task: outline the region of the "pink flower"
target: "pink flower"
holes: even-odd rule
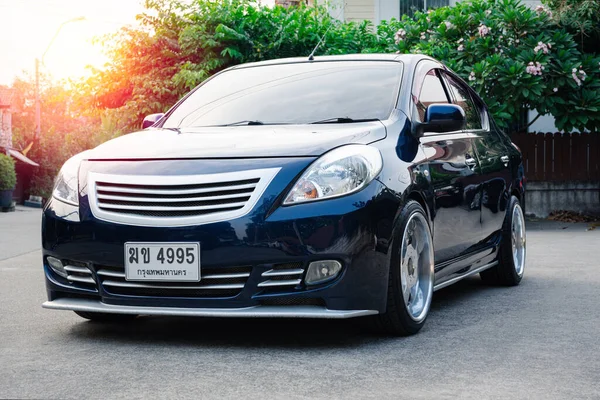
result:
[[[582,84],[582,80],[585,80],[586,74],[581,68],[579,71],[579,76],[577,76],[577,70],[578,69],[574,68],[572,70],[572,77],[578,86],[581,86]]]
[[[529,62],[528,66],[526,68],[526,72],[532,75],[542,75],[542,71],[544,70],[544,66],[543,66],[538,62]]]
[[[451,29],[455,28],[455,25],[448,21],[446,21],[443,23],[447,26],[446,27],[448,30]]]
[[[394,37],[395,39],[395,43],[398,44],[398,43],[406,38],[406,32],[404,29],[400,29],[395,33]]]
[[[457,51],[461,52],[464,51],[464,45],[462,44],[460,44],[457,49]]]
[[[478,28],[478,32],[481,37],[484,37],[490,33],[490,28],[483,24],[481,24]]]
[[[550,45],[548,44],[544,44],[544,43],[540,41],[534,49],[534,52],[537,53],[541,50],[544,54],[548,54],[549,52]]]
[[[535,9],[535,10],[538,15],[545,14],[549,17],[547,18],[552,18],[553,16],[553,15],[552,11],[548,8],[542,5],[538,5]]]

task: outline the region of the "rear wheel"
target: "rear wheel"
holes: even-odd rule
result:
[[[108,313],[92,312],[74,311],[77,315],[81,317],[92,321],[103,322],[126,322],[135,319],[138,315],[124,314],[114,314]]]
[[[403,209],[399,220],[400,226],[396,233],[393,244],[389,276],[387,305],[386,312],[376,317],[379,329],[386,333],[403,336],[417,333],[424,324],[428,314],[433,293],[434,273],[434,258],[432,236],[425,212],[419,203],[410,200]]]
[[[482,280],[487,283],[491,284],[509,286],[514,286],[519,284],[524,274],[526,251],[526,242],[525,221],[523,212],[518,199],[512,195],[502,229],[502,240],[499,251],[498,260],[498,265],[480,273]]]

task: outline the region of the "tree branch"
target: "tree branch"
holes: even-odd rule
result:
[[[537,119],[543,114],[541,114],[538,112],[537,116],[524,127],[518,131],[518,133],[525,132],[527,132],[527,129],[533,124],[537,121]]]

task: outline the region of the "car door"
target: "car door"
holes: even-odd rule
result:
[[[475,136],[473,143],[479,163],[482,178],[481,189],[481,219],[482,239],[487,240],[501,228],[504,218],[507,205],[509,188],[511,180],[511,174],[509,166],[509,154],[504,142],[497,131],[491,127],[489,116],[482,100],[460,80],[448,72],[444,72],[454,102],[463,108],[467,116],[467,123],[464,131],[471,133]]]
[[[441,133],[425,133],[420,142],[427,158],[429,177],[433,191],[434,202],[433,219],[433,235],[436,265],[436,271],[440,271],[446,267],[450,261],[468,252],[481,238],[480,211],[480,173],[474,146],[474,136],[462,131]],[[417,68],[412,95],[414,105],[412,119],[422,122],[428,105],[435,103],[450,103],[451,99],[437,68]]]

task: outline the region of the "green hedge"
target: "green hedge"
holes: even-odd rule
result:
[[[15,165],[14,160],[10,156],[0,153],[0,190],[13,190],[16,185],[16,178]]]
[[[307,56],[324,34],[326,39],[316,54],[381,53],[423,53],[443,61],[477,90],[487,103],[497,122],[504,127],[519,119],[524,109],[536,109],[542,113],[555,115],[558,129],[598,130],[600,123],[600,58],[579,52],[575,39],[554,20],[546,8],[530,9],[517,0],[483,0],[463,1],[452,7],[444,7],[397,20],[385,21],[375,28],[369,23],[342,23],[331,17],[326,7],[266,7],[244,0],[179,2],[175,0],[153,0],[145,2],[151,13],[140,17],[143,28],[137,31],[123,30],[117,36],[108,70],[99,72],[90,79],[88,87],[97,90],[95,99],[107,99],[101,106],[117,108],[114,112],[126,115],[133,129],[145,114],[168,109],[176,99],[211,75],[225,68],[240,63],[292,56]]]

